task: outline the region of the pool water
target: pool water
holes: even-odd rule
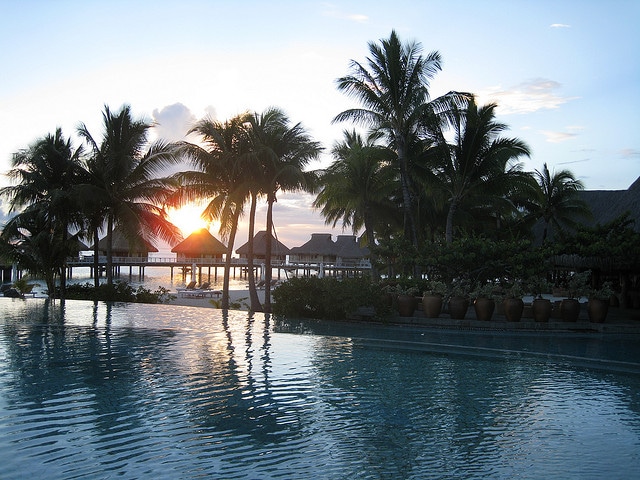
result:
[[[51,303],[38,299],[20,300],[0,299],[0,478],[139,478],[303,479],[556,478],[640,478],[640,341],[637,336],[522,334],[450,331],[401,327],[278,320],[262,314],[158,305],[114,305],[77,301]]]

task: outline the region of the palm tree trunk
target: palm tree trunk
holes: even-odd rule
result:
[[[413,202],[409,182],[409,176],[407,162],[404,145],[398,145],[397,149],[398,161],[400,168],[401,185],[405,223],[405,228],[411,239],[412,245],[417,248],[418,245],[416,224],[413,212]]]
[[[113,243],[113,213],[110,212],[108,215],[107,230],[107,236],[106,263],[106,267],[107,283],[110,287],[113,283]]]
[[[99,239],[99,232],[97,227],[93,228],[94,246],[93,264],[94,268],[94,286],[96,290],[99,288],[100,282],[99,277],[100,279],[99,255],[99,249],[98,245]]]
[[[237,232],[238,220],[240,212],[240,209],[236,207],[233,214],[232,223],[227,246],[227,250],[225,258],[225,263],[223,283],[223,291],[221,305],[222,310],[229,310],[229,290],[230,278],[231,262],[236,233]]]
[[[257,292],[255,280],[254,263],[254,252],[255,218],[257,203],[257,196],[253,191],[251,194],[251,202],[249,218],[248,249],[247,260],[250,307],[251,311],[255,312],[262,311],[262,305],[260,302]]]
[[[273,224],[273,205],[275,201],[275,194],[271,193],[268,196],[268,205],[266,223],[266,231],[267,233],[265,241],[266,245],[265,260],[265,295],[263,309],[264,313],[271,313],[271,282],[272,278],[271,259],[272,238]]]
[[[458,201],[456,198],[452,198],[446,220],[446,229],[445,238],[447,243],[452,243],[453,239],[453,221],[454,215],[457,209]]]
[[[379,281],[380,275],[376,267],[376,257],[373,248],[375,245],[375,235],[374,230],[372,226],[372,221],[369,213],[366,213],[364,219],[365,229],[365,233],[370,252],[371,272],[372,278]]]

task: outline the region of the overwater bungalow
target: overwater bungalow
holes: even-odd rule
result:
[[[215,261],[222,261],[223,257],[227,250],[225,245],[211,234],[206,228],[202,228],[193,232],[184,240],[172,248],[171,252],[176,253],[178,261],[192,261],[205,259]]]
[[[272,236],[271,237],[271,256],[272,264],[281,263],[285,263],[290,251],[288,247]],[[266,231],[259,231],[254,237],[253,243],[254,245],[254,262],[257,263],[264,262],[267,250],[266,245],[267,235]],[[246,259],[248,255],[248,242],[235,250],[240,259]]]

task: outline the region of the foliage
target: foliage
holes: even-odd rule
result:
[[[274,313],[292,318],[307,318],[339,320],[348,318],[360,307],[373,306],[378,314],[384,311],[384,300],[378,285],[371,282],[369,278],[348,278],[340,280],[332,277],[320,278],[316,277],[302,278],[295,277],[288,280],[276,288],[273,293],[274,301]]]
[[[25,275],[18,279],[13,282],[13,287],[17,289],[20,293],[25,294],[29,294],[32,290],[35,285],[30,283],[29,282],[28,276]]]
[[[545,273],[548,265],[547,259],[549,256],[547,247],[533,247],[530,242],[522,240],[498,241],[476,236],[470,236],[454,239],[450,244],[440,240],[424,243],[421,249],[421,257],[419,261],[427,275],[433,278],[437,278],[449,284],[455,279],[467,279],[471,284],[491,282],[499,280],[526,278],[532,275]]]
[[[246,302],[247,297],[243,297],[231,302],[230,300],[228,308],[232,310],[239,310],[245,308],[250,309]],[[221,309],[223,304],[222,299],[210,299],[209,302],[214,308]]]
[[[567,237],[557,244],[557,253],[562,254],[570,254],[589,259],[599,258],[607,260],[611,266],[619,265],[632,266],[640,266],[640,234],[633,229],[634,223],[628,213],[620,216],[607,223],[590,227],[582,226],[577,229],[574,235]]]
[[[469,296],[472,298],[485,298],[496,299],[499,295],[499,291],[497,287],[494,283],[490,282],[484,283],[477,283],[471,291],[470,290]]]
[[[541,298],[543,293],[550,293],[552,285],[551,284],[544,275],[532,275],[525,280],[525,291],[530,294],[537,298]]]
[[[501,285],[502,289],[502,294],[503,298],[520,298],[524,295],[525,291],[523,280],[519,278],[513,280],[505,282]]]
[[[68,285],[66,293],[66,298],[71,299],[122,302],[147,303],[153,304],[164,303],[168,303],[177,297],[170,294],[168,289],[160,286],[154,292],[142,286],[135,288],[126,282],[119,281],[111,284],[106,283],[100,285],[98,289],[89,283]]]
[[[591,271],[587,270],[582,272],[573,272],[565,279],[564,285],[567,290],[567,294],[568,298],[579,298],[588,294],[589,290],[589,280],[591,276]]]
[[[614,291],[612,282],[608,281],[602,284],[599,288],[594,288],[589,291],[589,298],[599,299],[607,301],[614,295]]]
[[[423,296],[434,295],[439,295],[444,297],[448,290],[447,286],[444,282],[436,280],[428,280],[423,287]]]

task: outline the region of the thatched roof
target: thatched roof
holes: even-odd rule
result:
[[[583,191],[579,192],[581,198],[589,207],[593,214],[593,219],[584,223],[591,226],[607,223],[628,212],[630,215],[630,219],[635,221],[634,230],[640,233],[640,177],[626,190],[609,191],[605,190]]]
[[[254,236],[253,243],[254,255],[257,257],[264,257],[266,254],[266,245],[267,235],[266,231],[260,231]],[[271,256],[284,257],[290,253],[290,249],[272,236],[271,237],[272,246],[271,244]],[[246,257],[248,254],[248,242],[236,249],[236,253],[242,257]]]
[[[295,255],[311,255],[336,256],[336,250],[334,242],[333,242],[330,234],[315,233],[311,235],[311,239],[301,246],[291,248],[290,254]]]
[[[150,252],[158,252],[158,249],[150,243],[140,237],[133,239],[128,239],[119,229],[113,230],[112,239],[112,253],[116,256],[125,256],[134,254],[137,256],[145,256]],[[107,238],[105,235],[98,243],[98,249],[101,253],[105,253],[107,249]]]
[[[351,235],[339,235],[335,243],[336,253],[337,256],[343,258],[364,258],[369,256],[369,249],[360,247],[355,236]]]
[[[577,192],[580,199],[584,201],[592,213],[592,217],[588,218],[580,219],[580,223],[590,227],[605,224],[615,219],[628,212],[629,214],[629,219],[636,221],[633,227],[636,232],[640,232],[640,177],[626,190],[584,190]],[[542,221],[538,221],[533,229],[534,235],[539,244],[542,236],[543,225]],[[553,238],[555,233],[551,224],[548,233],[549,238]]]
[[[187,238],[177,245],[172,248],[172,252],[184,255],[185,257],[194,258],[200,257],[206,255],[219,256],[226,253],[226,246],[212,235],[210,233],[207,229],[203,228],[193,232]]]

